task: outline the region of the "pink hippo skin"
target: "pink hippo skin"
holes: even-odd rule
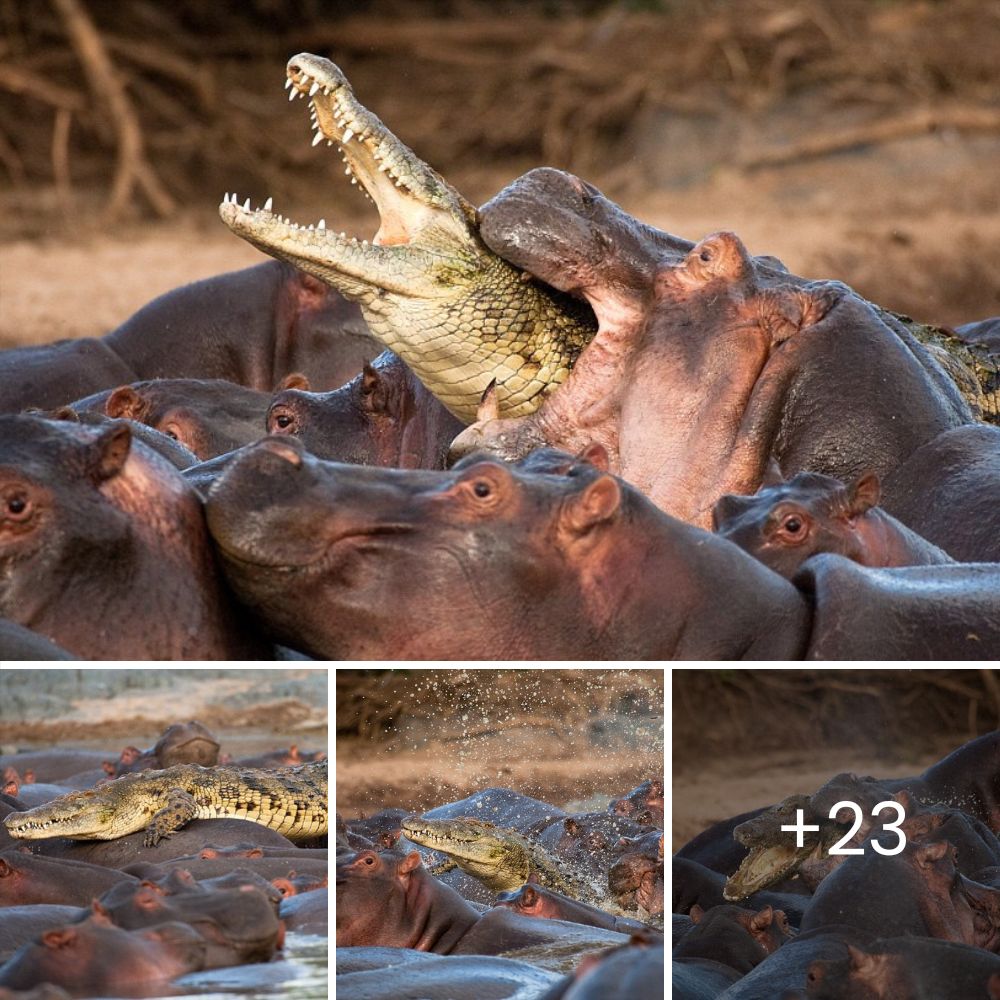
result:
[[[713,504],[724,493],[752,493],[759,487],[769,455],[792,473],[805,468],[850,479],[870,468],[883,476],[942,430],[972,421],[971,413],[945,372],[899,323],[836,282],[805,283],[771,258],[752,257],[733,233],[717,233],[694,245],[635,221],[588,183],[545,167],[516,180],[482,209],[482,237],[495,252],[559,289],[587,298],[599,320],[599,329],[565,382],[529,417],[499,420],[494,401],[486,397],[477,422],[457,437],[451,453],[456,457],[481,449],[514,459],[546,444],[575,453],[595,441],[607,449],[611,471],[621,475],[674,517],[708,527]]]
[[[28,415],[0,416],[0,612],[54,641],[76,655],[93,658],[234,658],[270,656],[270,648],[241,620],[219,576],[198,497],[171,465],[133,438],[124,422],[95,428]]]
[[[878,476],[870,472],[848,486],[829,476],[802,472],[785,481],[776,467],[755,496],[723,495],[713,508],[713,530],[790,580],[808,557],[821,552],[837,553],[863,565],[877,567],[944,564],[955,561],[945,552],[921,537],[878,506],[881,492]]]
[[[559,455],[568,468],[541,469],[537,456],[518,467],[494,460],[468,461],[450,471],[392,470],[327,463],[307,454],[296,439],[270,437],[240,453],[212,487],[205,510],[230,583],[259,619],[294,648],[323,657],[430,658],[509,657],[574,658],[665,657],[792,658],[802,654],[809,614],[794,587],[728,542],[666,516],[636,490],[587,463]],[[724,584],[728,600],[716,600]]]

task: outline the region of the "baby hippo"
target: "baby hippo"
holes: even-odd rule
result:
[[[826,552],[839,554],[868,567],[888,567],[952,563],[951,557],[878,507],[882,489],[877,475],[869,472],[850,485],[825,475],[802,471],[786,482],[773,464],[761,489],[753,496],[722,495],[713,508],[713,531],[735,543],[784,577],[792,578],[802,563],[812,555]]]

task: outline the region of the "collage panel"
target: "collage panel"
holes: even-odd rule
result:
[[[664,761],[664,670],[658,669],[566,668],[464,669],[336,669],[336,811],[337,815],[336,994],[340,1000],[397,1000],[401,997],[516,1000],[658,1000],[664,995],[663,881]]]
[[[873,666],[859,669],[673,669],[672,674],[672,997],[679,1000],[990,1000],[1000,996],[1000,689],[993,669],[916,669]]]
[[[328,995],[328,866],[326,843],[328,808],[328,673],[327,669],[127,668],[2,669],[0,679],[0,994],[6,1000],[179,996],[234,1000],[324,1000]]]

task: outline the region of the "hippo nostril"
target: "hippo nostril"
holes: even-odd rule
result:
[[[301,467],[303,458],[302,446],[293,438],[272,436],[262,439],[257,445],[294,466]]]

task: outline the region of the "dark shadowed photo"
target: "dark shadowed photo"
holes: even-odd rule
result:
[[[673,996],[682,1000],[770,1000],[774,997],[837,1000],[987,1000],[1000,990],[1000,683],[993,669],[927,670],[873,669],[673,670],[672,880]]]

